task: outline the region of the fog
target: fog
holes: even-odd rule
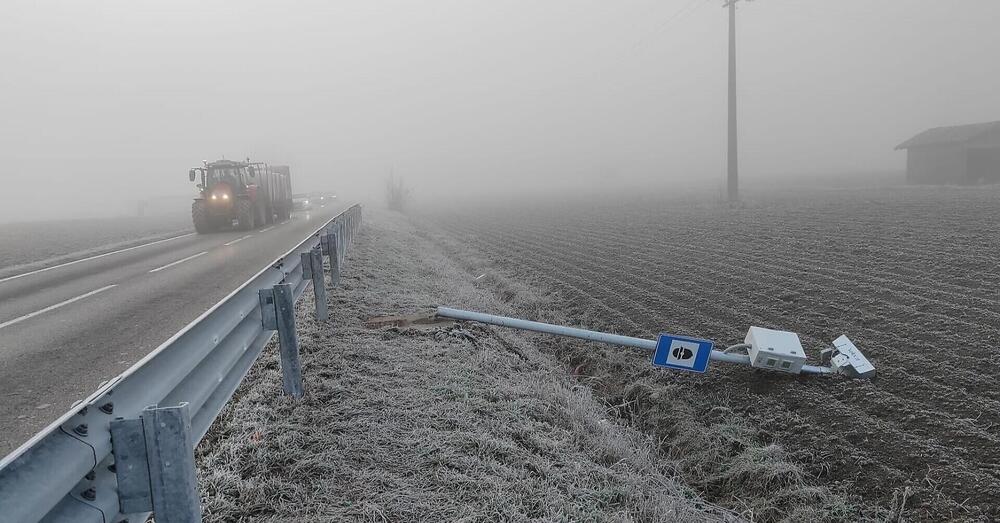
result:
[[[327,189],[374,198],[390,171],[403,178],[424,201],[532,193],[702,189],[719,192],[725,167],[727,13],[716,0],[598,1],[594,0],[323,1],[5,1],[0,18],[0,221],[134,213],[137,200],[195,195],[187,169],[221,157],[291,165],[295,191]],[[1000,119],[1000,73],[990,53],[997,49],[1000,1],[848,0],[833,2],[762,0],[739,5],[739,75],[741,171],[748,187],[773,175],[809,179],[901,171],[906,159],[892,147],[927,127]]]

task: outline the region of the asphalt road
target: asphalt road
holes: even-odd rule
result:
[[[231,231],[202,235],[191,233],[76,262],[0,280],[0,456],[5,455],[67,411],[74,402],[95,391],[101,383],[121,373],[295,245],[347,206],[335,204],[298,214],[282,224],[247,232]]]

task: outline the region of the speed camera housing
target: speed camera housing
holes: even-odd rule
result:
[[[744,342],[749,345],[748,353],[753,367],[770,370],[795,374],[799,374],[806,360],[805,352],[796,333],[769,329],[754,326],[749,329]]]

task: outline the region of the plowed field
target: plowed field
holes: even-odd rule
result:
[[[820,192],[787,195],[733,209],[723,205],[654,200],[482,210],[431,217],[451,238],[481,253],[482,272],[505,275],[552,292],[559,309],[539,312],[543,318],[649,338],[663,331],[709,338],[721,345],[739,343],[751,324],[797,332],[815,365],[821,348],[846,333],[875,363],[879,375],[872,381],[854,381],[839,377],[786,376],[716,363],[703,375],[652,370],[639,352],[557,340],[549,345],[583,381],[604,396],[622,418],[662,438],[662,451],[687,463],[679,472],[709,499],[763,521],[793,518],[805,508],[818,508],[829,519],[1000,520],[1000,191],[898,188],[893,190]]]

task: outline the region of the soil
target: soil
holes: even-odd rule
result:
[[[474,325],[435,325],[397,316],[429,311],[441,302],[511,314],[526,307],[544,310],[554,306],[532,289],[512,282],[500,293],[470,274],[462,263],[474,253],[450,257],[402,215],[365,210],[365,223],[349,253],[339,287],[330,291],[331,319],[322,323],[313,318],[311,288],[297,304],[297,325],[306,394],[300,401],[283,396],[276,346],[270,344],[197,450],[205,522],[262,521],[742,521],[740,517],[703,500],[675,474],[678,462],[660,455],[656,439],[620,422],[615,410],[594,397],[559,361],[542,353],[524,333]],[[518,296],[517,309],[503,297]]]
[[[778,196],[738,207],[656,199],[437,213],[422,217],[421,234],[463,264],[470,275],[488,274],[481,282],[523,316],[653,339],[661,331],[713,339],[720,347],[741,342],[749,325],[796,331],[816,365],[820,350],[846,333],[877,367],[877,377],[870,381],[776,374],[715,362],[704,375],[652,369],[644,352],[558,339],[533,338],[615,409],[620,420],[660,440],[660,455],[676,461],[679,476],[707,499],[755,520],[813,520],[1000,521],[1000,363],[1000,190],[896,188],[802,192]],[[544,296],[548,305],[523,306],[519,288],[526,285]]]

